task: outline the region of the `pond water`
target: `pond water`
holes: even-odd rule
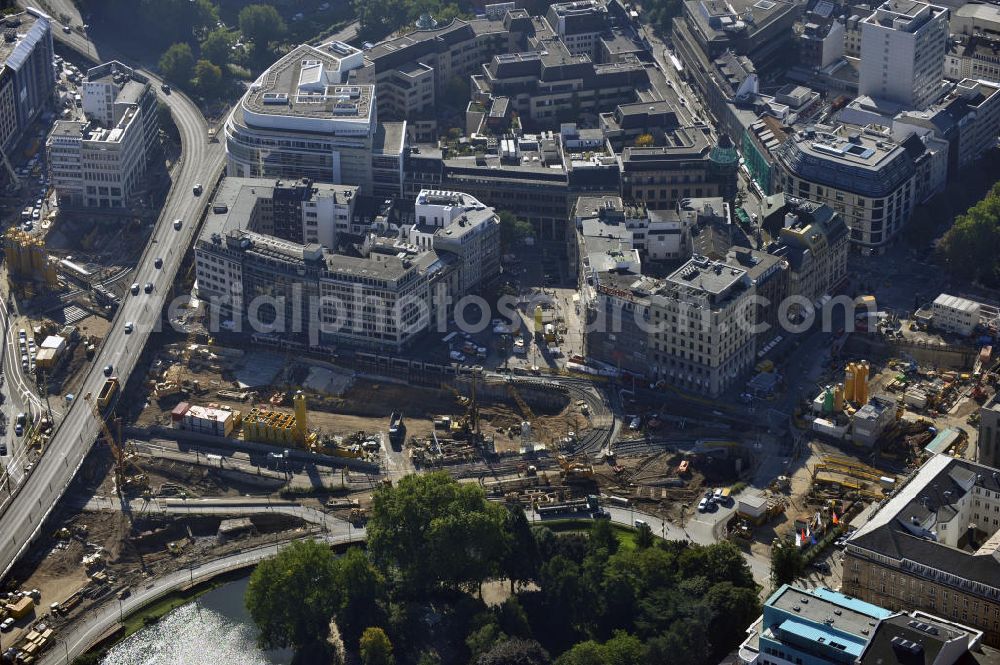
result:
[[[256,646],[256,629],[244,605],[243,599],[249,578],[243,578],[224,585],[169,613],[158,622],[143,629],[113,647],[101,665],[288,665],[292,658],[292,650],[263,651]]]

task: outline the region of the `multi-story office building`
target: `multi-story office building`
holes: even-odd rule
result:
[[[993,4],[966,3],[951,12],[950,25],[952,38],[948,40],[945,62],[944,74],[946,78],[957,81],[967,78],[994,81],[1000,81],[1000,57],[997,52],[1000,48],[1000,7]]]
[[[580,254],[586,251],[585,239],[606,237],[620,239],[639,252],[642,257],[654,261],[688,258],[692,253],[692,229],[698,225],[697,214],[681,216],[676,210],[658,211],[648,209],[642,204],[626,204],[619,196],[606,195],[602,196],[582,196],[577,199],[572,216],[578,232],[577,246],[570,251],[570,258],[574,268]]]
[[[829,206],[791,198],[785,206],[783,226],[778,233],[778,239],[769,249],[770,253],[780,257],[788,262],[788,294],[800,297],[814,304],[825,295],[833,294],[847,278],[847,263],[849,240],[849,231],[842,217]]]
[[[944,72],[945,78],[956,81],[968,78],[992,81],[1000,81],[1000,38],[996,35],[977,35],[971,36],[961,35],[948,40]]]
[[[363,64],[362,52],[341,42],[330,42],[320,46],[300,45],[278,60],[254,82],[227,119],[225,127],[228,161],[227,174],[236,177],[307,178],[313,181],[355,185],[365,194],[401,195],[402,164],[405,141],[405,123],[378,123],[373,86],[347,84],[348,73]]]
[[[754,322],[756,326],[756,345],[758,349],[781,333],[780,308],[788,294],[790,265],[786,259],[776,255],[744,247],[733,247],[726,253],[725,262],[747,271],[748,276],[754,286],[757,299],[754,309]]]
[[[29,8],[22,12],[0,17],[0,29],[3,33],[0,43],[0,149],[10,152],[25,135],[26,130],[44,110],[51,107],[56,80],[53,64],[54,53],[50,19],[38,10]],[[6,169],[1,169],[2,177],[6,177]]]
[[[426,222],[396,230],[372,226],[350,254],[340,253],[332,246],[344,244],[337,236],[354,214],[355,187],[254,179],[227,178],[219,188],[194,249],[199,295],[211,304],[213,315],[228,319],[228,330],[277,335],[291,340],[329,346],[337,344],[399,352],[448,312],[448,298],[457,298],[494,280],[499,272],[498,221],[493,211],[469,196],[452,192],[442,193],[441,202],[431,193],[414,207]],[[334,242],[325,247],[321,240],[332,235]]]
[[[622,173],[621,188],[623,198],[644,204],[647,208],[657,210],[675,208],[680,200],[687,198],[715,197],[720,195],[725,184],[715,177],[711,157],[713,146],[710,140],[708,129],[699,127],[682,127],[664,133],[661,141],[650,147],[629,146],[622,149],[619,155]]]
[[[596,62],[599,58],[599,38],[607,29],[607,7],[596,0],[576,0],[576,1],[555,3],[550,6],[545,18],[551,29],[566,46],[572,55],[586,55]]]
[[[924,109],[940,96],[944,69],[945,47],[949,33],[947,9],[915,0],[887,0],[861,23],[862,36],[859,79],[859,94],[900,104],[907,108]]]
[[[597,320],[587,335],[586,343],[589,356],[640,374],[652,380],[661,380],[684,389],[715,397],[734,385],[752,365],[755,355],[753,285],[745,269],[699,256],[695,256],[665,279],[645,277],[621,269],[616,259],[609,266],[609,271],[591,271],[596,297],[587,315]]]
[[[133,204],[143,189],[143,179],[153,159],[160,154],[156,94],[147,78],[115,60],[89,69],[83,87],[83,105],[86,121],[57,121],[46,143],[51,179],[62,205],[73,207],[125,208]]]
[[[761,617],[748,628],[748,637],[739,648],[739,657],[742,665],[830,665],[854,663],[860,657],[868,643],[874,624],[893,616],[891,611],[823,587],[807,589],[784,584],[765,601]]]
[[[985,465],[945,455],[934,455],[848,540],[843,565],[843,592],[890,609],[921,610],[983,631],[985,644],[995,647],[1000,643],[1000,471]]]
[[[315,183],[304,179],[287,181],[276,179],[248,178],[226,178],[212,203],[212,212],[218,225],[227,226],[229,216],[245,221],[246,228],[267,235],[298,244],[319,244],[330,250],[336,248],[339,234],[351,233],[351,222],[355,215],[355,207],[358,199],[356,186]]]
[[[1000,131],[1000,84],[980,80],[962,79],[941,101],[922,111],[904,111],[892,118],[892,136],[901,141],[913,132],[923,136],[931,135],[947,144],[947,176],[954,177],[992,148]]]
[[[561,134],[519,134],[503,138],[489,153],[472,156],[451,156],[449,149],[423,145],[413,147],[407,156],[405,185],[406,195],[416,197],[422,189],[445,189],[468,193],[488,205],[510,212],[533,224],[538,239],[566,241],[572,237],[567,235],[567,221],[574,196],[588,191],[599,192],[617,191],[619,179],[616,160],[599,147],[589,149],[587,156],[563,146]],[[570,132],[570,144],[574,141]]]
[[[1000,9],[997,5],[991,4],[964,3],[950,12],[949,22],[950,26],[950,32],[954,35],[972,36],[976,34],[991,34],[996,35],[1000,34]]]
[[[799,50],[799,64],[805,67],[820,69],[828,66],[835,62],[844,55],[845,41],[844,23],[835,19],[813,17],[802,26],[802,31],[796,35],[796,39]]]
[[[775,192],[777,177],[772,151],[786,141],[789,134],[778,120],[770,116],[763,116],[749,126],[743,136],[741,150],[744,162],[754,183],[759,187],[762,194],[769,195]]]
[[[667,101],[657,101],[653,102],[637,102],[618,105],[613,111],[601,113],[599,117],[600,129],[613,150],[620,151],[627,145],[633,145],[640,136],[648,134],[656,140],[658,136],[664,143],[666,133],[681,127],[681,122],[677,114],[676,107]]]
[[[734,59],[743,57],[760,71],[766,71],[781,53],[792,47],[793,25],[799,13],[799,4],[777,0],[686,0],[683,4],[683,13],[673,20],[672,35],[674,47],[685,68],[725,130],[734,136],[742,135],[722,120],[719,109],[711,100],[719,95],[719,74],[714,62],[725,54]]]
[[[896,612],[823,587],[810,589],[783,585],[764,602],[762,617],[748,628],[748,637],[738,650],[740,665],[926,665],[993,664],[1000,655],[993,649],[982,647],[982,631],[919,610],[908,613]]]
[[[881,249],[898,233],[909,217],[916,199],[914,179],[917,169],[912,151],[886,138],[855,128],[817,126],[794,134],[772,152],[779,170],[778,183],[785,194],[828,205],[841,215],[851,229],[851,240],[858,246],[869,251]]]
[[[574,55],[563,42],[554,37],[538,42],[536,49],[497,55],[482,67],[482,73],[472,78],[473,98],[483,102],[492,97],[501,96],[507,97],[522,119],[543,126],[556,127],[561,121],[576,120],[580,112],[598,113],[614,109],[618,105],[636,101],[636,90],[649,87],[649,78],[644,64],[635,57],[628,57],[612,63],[597,64],[586,55]]]
[[[422,190],[417,196],[414,213],[415,224],[403,230],[403,237],[412,244],[424,249],[446,252],[458,257],[459,265],[458,288],[461,293],[469,293],[479,290],[500,275],[500,232],[499,219],[493,210],[471,196],[460,192],[436,190]]]
[[[978,439],[976,448],[977,462],[996,468],[1000,468],[1000,393],[997,393],[985,403],[979,410],[980,420],[978,432]]]
[[[675,43],[679,36],[678,53],[686,61],[690,58],[692,62],[704,59],[711,61],[728,51],[748,57],[761,68],[765,68],[791,41],[793,24],[798,14],[796,6],[789,2],[762,2],[751,0],[685,0],[682,15],[674,21]]]
[[[365,51],[362,65],[352,73],[352,83],[374,85],[379,113],[390,119],[411,120],[432,114],[438,98],[453,80],[463,80],[480,71],[482,64],[497,54],[510,52],[536,29],[526,10],[513,9],[502,14],[492,13],[485,17],[471,20],[454,19],[443,25],[432,24],[382,42]]]

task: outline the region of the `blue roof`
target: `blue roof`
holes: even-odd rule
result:
[[[781,633],[793,635],[811,643],[833,650],[848,654],[856,658],[860,656],[867,643],[867,639],[862,640],[855,636],[850,636],[838,631],[830,631],[822,624],[808,624],[792,619],[785,619],[778,627]]]
[[[882,619],[887,618],[893,614],[892,611],[847,595],[832,590],[827,588],[820,587],[815,588],[810,591],[813,595],[839,605],[856,612],[870,616],[877,619]]]

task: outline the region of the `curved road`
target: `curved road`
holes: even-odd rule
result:
[[[162,310],[184,253],[191,243],[198,223],[210,196],[212,187],[224,164],[225,155],[222,143],[208,143],[206,120],[192,101],[180,92],[160,96],[169,106],[181,137],[182,157],[174,175],[173,184],[147,246],[137,265],[135,279],[139,284],[154,283],[152,294],[127,295],[119,308],[108,332],[78,392],[81,396],[90,393],[96,396],[105,381],[103,368],[110,364],[124,385],[132,372],[152,330],[159,325]],[[46,451],[0,518],[0,575],[5,576],[31,543],[44,520],[66,489],[98,434],[98,424],[85,400],[80,399],[71,404],[53,436]],[[67,38],[75,40],[69,45],[76,47],[77,35],[64,35],[56,24],[53,34],[58,39]],[[202,182],[207,189],[200,198],[192,195],[192,186]],[[142,71],[157,88],[162,82],[150,72]],[[134,322],[134,333],[124,334],[125,322]],[[181,231],[174,230],[172,222],[178,218],[183,220]],[[163,259],[162,269],[155,269],[153,260],[159,256]]]
[[[85,652],[120,621],[122,617],[138,610],[161,597],[195,582],[206,581],[224,572],[252,566],[269,557],[276,555],[288,543],[281,543],[242,552],[211,561],[195,568],[180,570],[148,583],[145,587],[134,589],[129,597],[119,602],[115,600],[91,612],[86,621],[75,625],[73,629],[58,639],[39,661],[40,665],[60,665],[68,663]],[[351,532],[341,523],[320,539],[332,545],[363,540],[364,532],[356,529]]]

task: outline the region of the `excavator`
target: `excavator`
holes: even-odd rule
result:
[[[566,455],[558,455],[558,461],[563,479],[568,483],[581,482],[590,482],[594,475],[594,466],[588,462],[583,462],[569,459]]]

